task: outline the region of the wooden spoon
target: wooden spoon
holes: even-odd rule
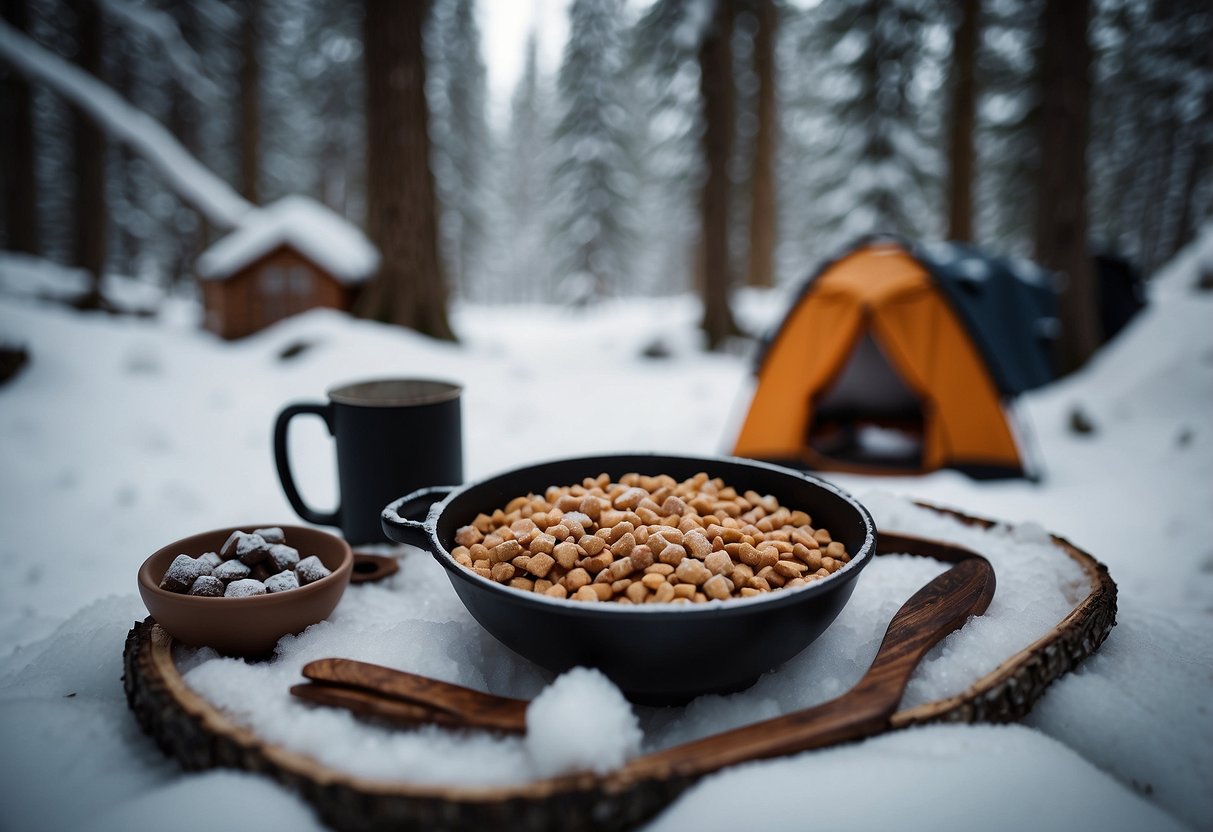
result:
[[[932,647],[974,615],[985,612],[995,592],[995,574],[987,560],[961,547],[897,535],[888,545],[911,544],[920,552],[928,541],[936,555],[959,561],[915,593],[895,614],[868,672],[849,691],[820,705],[683,744],[634,759],[612,775],[612,780],[696,777],[745,761],[784,755],[870,736],[886,730],[914,669]],[[321,704],[344,707],[361,714],[413,725],[431,723],[452,727],[485,729],[525,735],[527,701],[505,698],[402,671],[348,659],[333,658],[310,662],[302,671],[313,682],[290,688],[293,695]]]
[[[630,760],[620,773],[625,779],[655,777],[696,777],[742,762],[790,754],[879,734],[889,726],[889,719],[896,710],[912,672],[924,655],[941,639],[964,624],[969,617],[985,612],[995,592],[995,574],[986,559],[973,555],[932,580],[908,600],[894,616],[869,670],[851,690],[820,705],[690,742]]]
[[[502,697],[415,674],[350,659],[327,658],[308,663],[301,672],[313,683],[293,686],[290,692],[298,697],[321,704],[347,708],[359,714],[411,725],[434,723],[448,727],[477,728],[525,735],[527,701]]]

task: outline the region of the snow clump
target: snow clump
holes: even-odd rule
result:
[[[527,731],[525,747],[537,773],[543,776],[552,776],[570,771],[590,769],[601,774],[619,766],[639,751],[643,737],[639,722],[629,703],[618,688],[599,670],[577,667],[559,676],[532,701],[526,710]]]

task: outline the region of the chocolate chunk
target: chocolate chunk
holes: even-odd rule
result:
[[[265,528],[255,529],[253,533],[259,536],[268,543],[273,544],[281,544],[285,542],[285,537],[282,528],[278,527],[269,527]]]
[[[301,586],[305,586],[326,577],[332,573],[321,562],[317,556],[313,555],[303,559],[294,568],[295,573]]]
[[[255,580],[263,582],[275,573],[269,560],[268,559],[253,566],[248,577]]]
[[[185,593],[191,588],[194,582],[202,573],[202,563],[186,554],[180,554],[175,558],[166,571],[160,583],[160,588],[179,593]]]
[[[248,577],[250,572],[250,568],[238,560],[229,560],[222,563],[212,571],[213,576],[225,581],[233,581],[243,579]]]
[[[299,588],[300,584],[294,572],[290,571],[283,571],[270,577],[265,581],[265,585],[267,592],[272,594],[291,590]]]
[[[237,557],[246,565],[253,566],[265,560],[269,557],[270,544],[256,534],[248,534],[237,541],[235,549]]]
[[[214,597],[222,597],[225,593],[225,587],[224,582],[210,574],[197,577],[190,589],[188,594],[193,596]]]
[[[266,587],[262,582],[249,578],[234,581],[227,585],[224,595],[226,597],[248,597],[266,595]]]
[[[231,559],[236,557],[236,544],[245,536],[245,532],[237,530],[232,532],[219,550],[219,554],[223,560]]]
[[[269,551],[269,558],[272,563],[274,569],[278,572],[292,569],[300,560],[299,552],[292,547],[281,544],[275,544],[270,546]]]

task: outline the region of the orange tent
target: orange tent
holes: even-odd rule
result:
[[[995,377],[962,318],[925,265],[902,244],[883,241],[864,244],[830,264],[812,280],[769,344],[759,369],[755,394],[735,445],[734,454],[821,469],[913,473],[953,466],[978,476],[1023,475],[1025,467]]]

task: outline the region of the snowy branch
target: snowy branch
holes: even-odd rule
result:
[[[99,80],[39,45],[6,23],[0,22],[0,57],[29,78],[44,83],[83,111],[116,139],[127,144],[156,168],[176,193],[207,217],[211,222],[225,229],[234,227],[253,206],[219,177],[206,168],[177,141],[163,125],[130,104]]]
[[[131,28],[143,33],[159,46],[168,60],[176,79],[183,88],[201,102],[207,104],[219,101],[222,92],[203,69],[203,63],[199,56],[185,40],[175,20],[165,12],[123,0],[96,0],[104,11]]]
[[[211,26],[223,31],[229,31],[238,26],[241,20],[240,13],[222,0],[193,0],[192,11]]]

